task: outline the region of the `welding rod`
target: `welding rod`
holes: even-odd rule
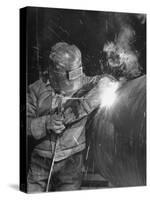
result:
[[[58,142],[58,136],[59,135],[55,134],[55,142],[52,158],[52,160],[49,173],[48,179],[46,187],[46,192],[50,191],[49,190],[49,187],[51,179],[52,173],[54,166],[54,165],[56,154],[57,142],[58,144],[57,140]],[[60,96],[59,100],[57,112],[58,115],[61,114],[62,110],[62,99]]]
[[[56,134],[55,143],[52,159],[52,162],[50,168],[48,179],[46,188],[46,192],[50,191],[49,190],[49,187],[51,179],[53,169],[56,155],[57,139],[58,136]]]

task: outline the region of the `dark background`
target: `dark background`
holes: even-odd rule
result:
[[[82,52],[82,59],[84,71],[87,75],[92,76],[97,74],[101,74],[100,62],[101,58],[101,53],[103,49],[104,44],[108,41],[114,41],[115,36],[119,33],[122,26],[126,25],[130,25],[135,32],[135,37],[131,45],[133,50],[137,50],[139,58],[139,62],[142,68],[142,72],[146,74],[146,22],[142,16],[138,18],[139,14],[119,13],[110,12],[94,11],[74,10],[64,9],[46,8],[28,7],[27,10],[27,21],[28,45],[27,49],[28,57],[28,84],[29,84],[35,81],[39,78],[39,72],[45,71],[48,66],[48,57],[50,52],[51,46],[58,42],[62,41],[67,42],[71,44],[75,44]]]

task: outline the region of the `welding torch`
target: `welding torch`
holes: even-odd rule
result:
[[[58,137],[63,133],[59,134],[54,133],[54,138],[55,136],[54,141],[55,141],[53,149],[52,158],[51,164],[48,177],[46,188],[46,192],[50,191],[49,190],[49,187],[51,179],[52,173],[54,166],[54,164],[56,156],[56,152],[58,140]],[[62,117],[63,113],[62,115],[63,111],[63,106],[62,104],[63,98],[67,100],[75,100],[84,99],[86,98],[70,97],[59,97],[59,100],[57,109],[55,111],[59,117]],[[74,121],[71,123],[65,124],[65,126],[66,128],[70,126],[74,123],[75,123],[80,120],[81,120],[81,118],[79,119],[72,120]]]
[[[55,138],[55,142],[53,150],[52,158],[49,174],[46,188],[46,192],[48,192],[51,179],[52,173],[54,166],[55,159],[56,155],[57,144],[58,142],[58,138],[60,134],[54,134]],[[56,111],[59,117],[60,115],[60,118],[62,114],[63,116],[63,108],[62,104],[63,98],[66,98],[66,100],[87,100],[87,98],[85,97],[60,97],[59,99],[58,108],[57,106],[57,111]],[[83,116],[80,116],[79,119],[76,119],[76,118],[70,122],[66,124],[65,125],[65,129],[75,123],[79,121],[87,115],[83,114]],[[85,104],[84,104],[84,108],[87,110],[90,109],[85,107],[87,105]],[[67,102],[69,103],[68,107],[69,107],[71,102]]]

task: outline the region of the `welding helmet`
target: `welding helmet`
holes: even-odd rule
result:
[[[60,42],[58,43],[52,47],[49,58],[50,58],[50,65],[49,72],[50,80],[51,84],[55,91],[59,93],[63,93],[67,95],[71,94],[77,90],[81,87],[82,77],[82,72],[81,53],[79,49],[74,45],[70,45],[64,42]]]

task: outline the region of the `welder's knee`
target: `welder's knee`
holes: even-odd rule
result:
[[[75,190],[79,190],[81,185],[82,179],[82,173],[83,161],[83,157],[82,152],[80,152],[66,159],[66,160],[63,167],[61,169],[57,174],[57,182],[56,186],[55,191],[64,191]]]
[[[46,186],[48,177],[49,165],[47,167],[47,164],[46,159],[42,158],[39,156],[35,154],[33,154],[31,160],[30,166],[27,178],[27,192],[29,193],[33,193],[44,192],[46,190]]]

